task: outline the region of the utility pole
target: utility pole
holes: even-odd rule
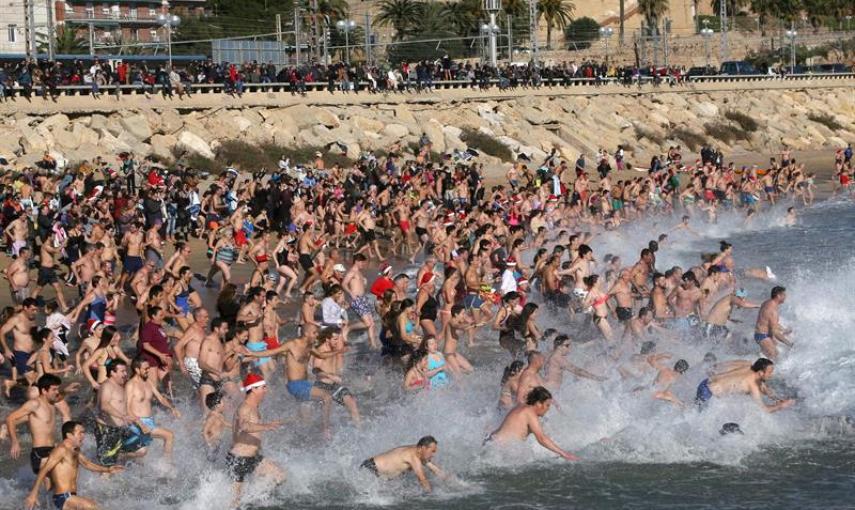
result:
[[[29,13],[29,7],[31,0],[23,0],[24,14],[24,34],[25,52],[27,59],[32,59],[34,49],[31,45],[30,40],[30,23],[31,19]]]
[[[531,44],[531,57],[536,69],[538,65],[538,38],[537,29],[538,25],[537,20],[537,0],[529,0],[529,9],[530,21],[529,25]]]
[[[512,32],[512,16],[507,14],[507,29],[508,51],[508,61],[509,63],[513,61],[513,55]]]
[[[727,0],[720,0],[720,20],[721,28],[720,51],[720,62],[728,61],[728,38],[727,34],[728,30],[727,7]]]
[[[276,21],[277,41],[277,64],[281,69],[282,63],[282,27],[281,14],[277,13],[275,16]]]
[[[321,33],[318,16],[319,16],[318,0],[311,0],[311,6],[313,26],[313,49],[316,59],[320,59],[321,51],[319,44],[319,40],[321,36]],[[324,29],[324,35],[326,32]],[[325,42],[323,46],[326,46]]]
[[[52,0],[46,0],[47,31],[48,45],[48,60],[53,62],[55,55],[55,32]]]
[[[299,67],[300,63],[300,23],[299,8],[295,8],[294,13],[294,19],[295,41],[295,54],[296,66]]]
[[[366,64],[370,65],[371,63],[371,16],[368,12],[365,15],[365,60]]]
[[[95,55],[94,44],[95,40],[94,29],[94,23],[90,22],[88,26],[89,53],[91,57]]]
[[[37,59],[38,53],[38,49],[36,41],[35,22],[35,0],[29,0],[25,2],[25,26],[27,42],[29,46],[29,54],[33,59]]]

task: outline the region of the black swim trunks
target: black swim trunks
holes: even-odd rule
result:
[[[375,475],[379,477],[380,475],[379,471],[373,458],[369,458],[360,465],[360,469],[365,469],[369,471]]]
[[[236,456],[232,453],[228,453],[226,459],[226,463],[229,473],[235,482],[239,483],[243,483],[248,476],[254,472],[263,460],[263,456],[259,454],[252,457],[248,457]]]
[[[48,285],[52,285],[58,282],[58,279],[55,267],[39,267],[37,279],[37,285],[40,287]]]
[[[209,386],[213,388],[215,392],[219,392],[222,388],[223,382],[220,380],[213,379],[209,372],[203,371],[201,376],[199,380],[199,386]]]
[[[315,387],[321,389],[330,393],[333,401],[340,405],[344,406],[344,398],[352,395],[349,389],[337,383],[329,383],[315,380],[314,385]]]
[[[632,317],[632,309],[628,307],[616,307],[616,314],[619,321],[624,322],[630,320]]]
[[[308,273],[313,267],[313,261],[311,256],[307,254],[300,254],[298,260],[301,267]]]
[[[53,445],[49,447],[33,447],[30,453],[31,468],[34,474],[38,474],[43,460],[46,460],[54,448]]]

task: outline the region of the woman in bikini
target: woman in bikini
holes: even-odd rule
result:
[[[450,267],[446,269],[446,277],[440,290],[442,307],[438,313],[442,321],[442,329],[439,336],[446,337],[446,329],[450,326],[451,310],[457,300],[457,288],[460,282],[460,272],[455,268]]]
[[[609,310],[607,303],[609,296],[600,289],[599,280],[599,276],[595,274],[586,277],[582,280],[588,293],[583,302],[584,306],[591,308],[593,322],[603,335],[606,340],[612,340],[613,336],[612,330],[608,321]]]
[[[501,381],[501,389],[498,406],[501,411],[506,411],[512,409],[516,404],[516,396],[519,385],[520,378],[525,365],[522,361],[516,360],[504,369],[503,375]]]
[[[408,367],[404,379],[403,384],[405,391],[417,391],[429,388],[429,380],[426,374],[428,362],[427,357],[427,352],[423,350],[418,350],[414,352],[409,360]]]
[[[427,352],[427,363],[425,376],[428,378],[431,389],[437,389],[448,385],[450,380],[446,371],[446,360],[443,354],[439,352],[438,345],[436,338],[432,336],[427,336],[423,341],[419,350]]]

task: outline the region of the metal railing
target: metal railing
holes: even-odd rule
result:
[[[567,78],[563,77],[543,78],[537,83],[526,82],[519,85],[530,88],[549,87],[589,87],[596,88],[610,85],[631,86],[639,86],[643,84],[677,84],[681,81],[691,83],[725,83],[815,80],[836,80],[855,79],[855,72],[842,73],[792,74],[783,76],[762,74],[750,75],[714,75],[683,77],[678,81],[674,76],[662,76],[657,79],[649,76],[636,76],[629,80],[615,77],[601,78]],[[485,82],[465,80],[440,80],[418,84],[414,81],[406,82],[396,91],[379,89],[379,91],[391,93],[427,89],[437,90],[498,88],[503,91],[509,88],[509,82],[494,78]],[[323,92],[329,90],[329,82],[307,82],[302,87],[286,82],[260,83],[244,83],[242,93],[294,93],[301,92],[301,88],[306,92]],[[98,88],[99,95],[128,95],[159,94],[163,90],[162,85],[105,85]],[[212,94],[235,93],[234,88],[221,84],[185,84],[185,89],[192,94]],[[56,86],[57,93],[61,96],[92,96],[93,90],[92,85]],[[356,91],[368,91],[369,81],[352,82]],[[16,95],[20,95],[23,89],[18,86],[10,88]],[[34,87],[32,91],[35,96],[41,95],[41,87]],[[336,81],[332,91],[340,92],[340,82]],[[5,92],[9,95],[10,87]]]

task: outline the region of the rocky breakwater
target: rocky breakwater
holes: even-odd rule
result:
[[[581,152],[592,156],[600,147],[612,151],[620,144],[643,166],[651,155],[660,153],[664,145],[679,145],[695,150],[703,143],[711,143],[728,154],[743,152],[776,153],[783,143],[795,149],[838,147],[855,140],[855,104],[851,88],[747,91],[737,92],[704,92],[682,89],[645,93],[626,92],[602,94],[496,98],[426,103],[382,103],[314,106],[302,104],[280,107],[221,108],[183,112],[173,109],[130,109],[110,114],[88,114],[37,116],[19,112],[0,120],[0,155],[22,166],[38,161],[46,151],[72,164],[98,156],[112,157],[123,150],[168,161],[189,153],[216,160],[218,151],[224,142],[237,139],[256,146],[328,148],[354,159],[367,150],[386,149],[398,142],[406,151],[425,133],[439,153],[470,146],[482,150],[486,164],[498,164],[523,152],[536,162],[554,148],[567,158],[576,158]]]

